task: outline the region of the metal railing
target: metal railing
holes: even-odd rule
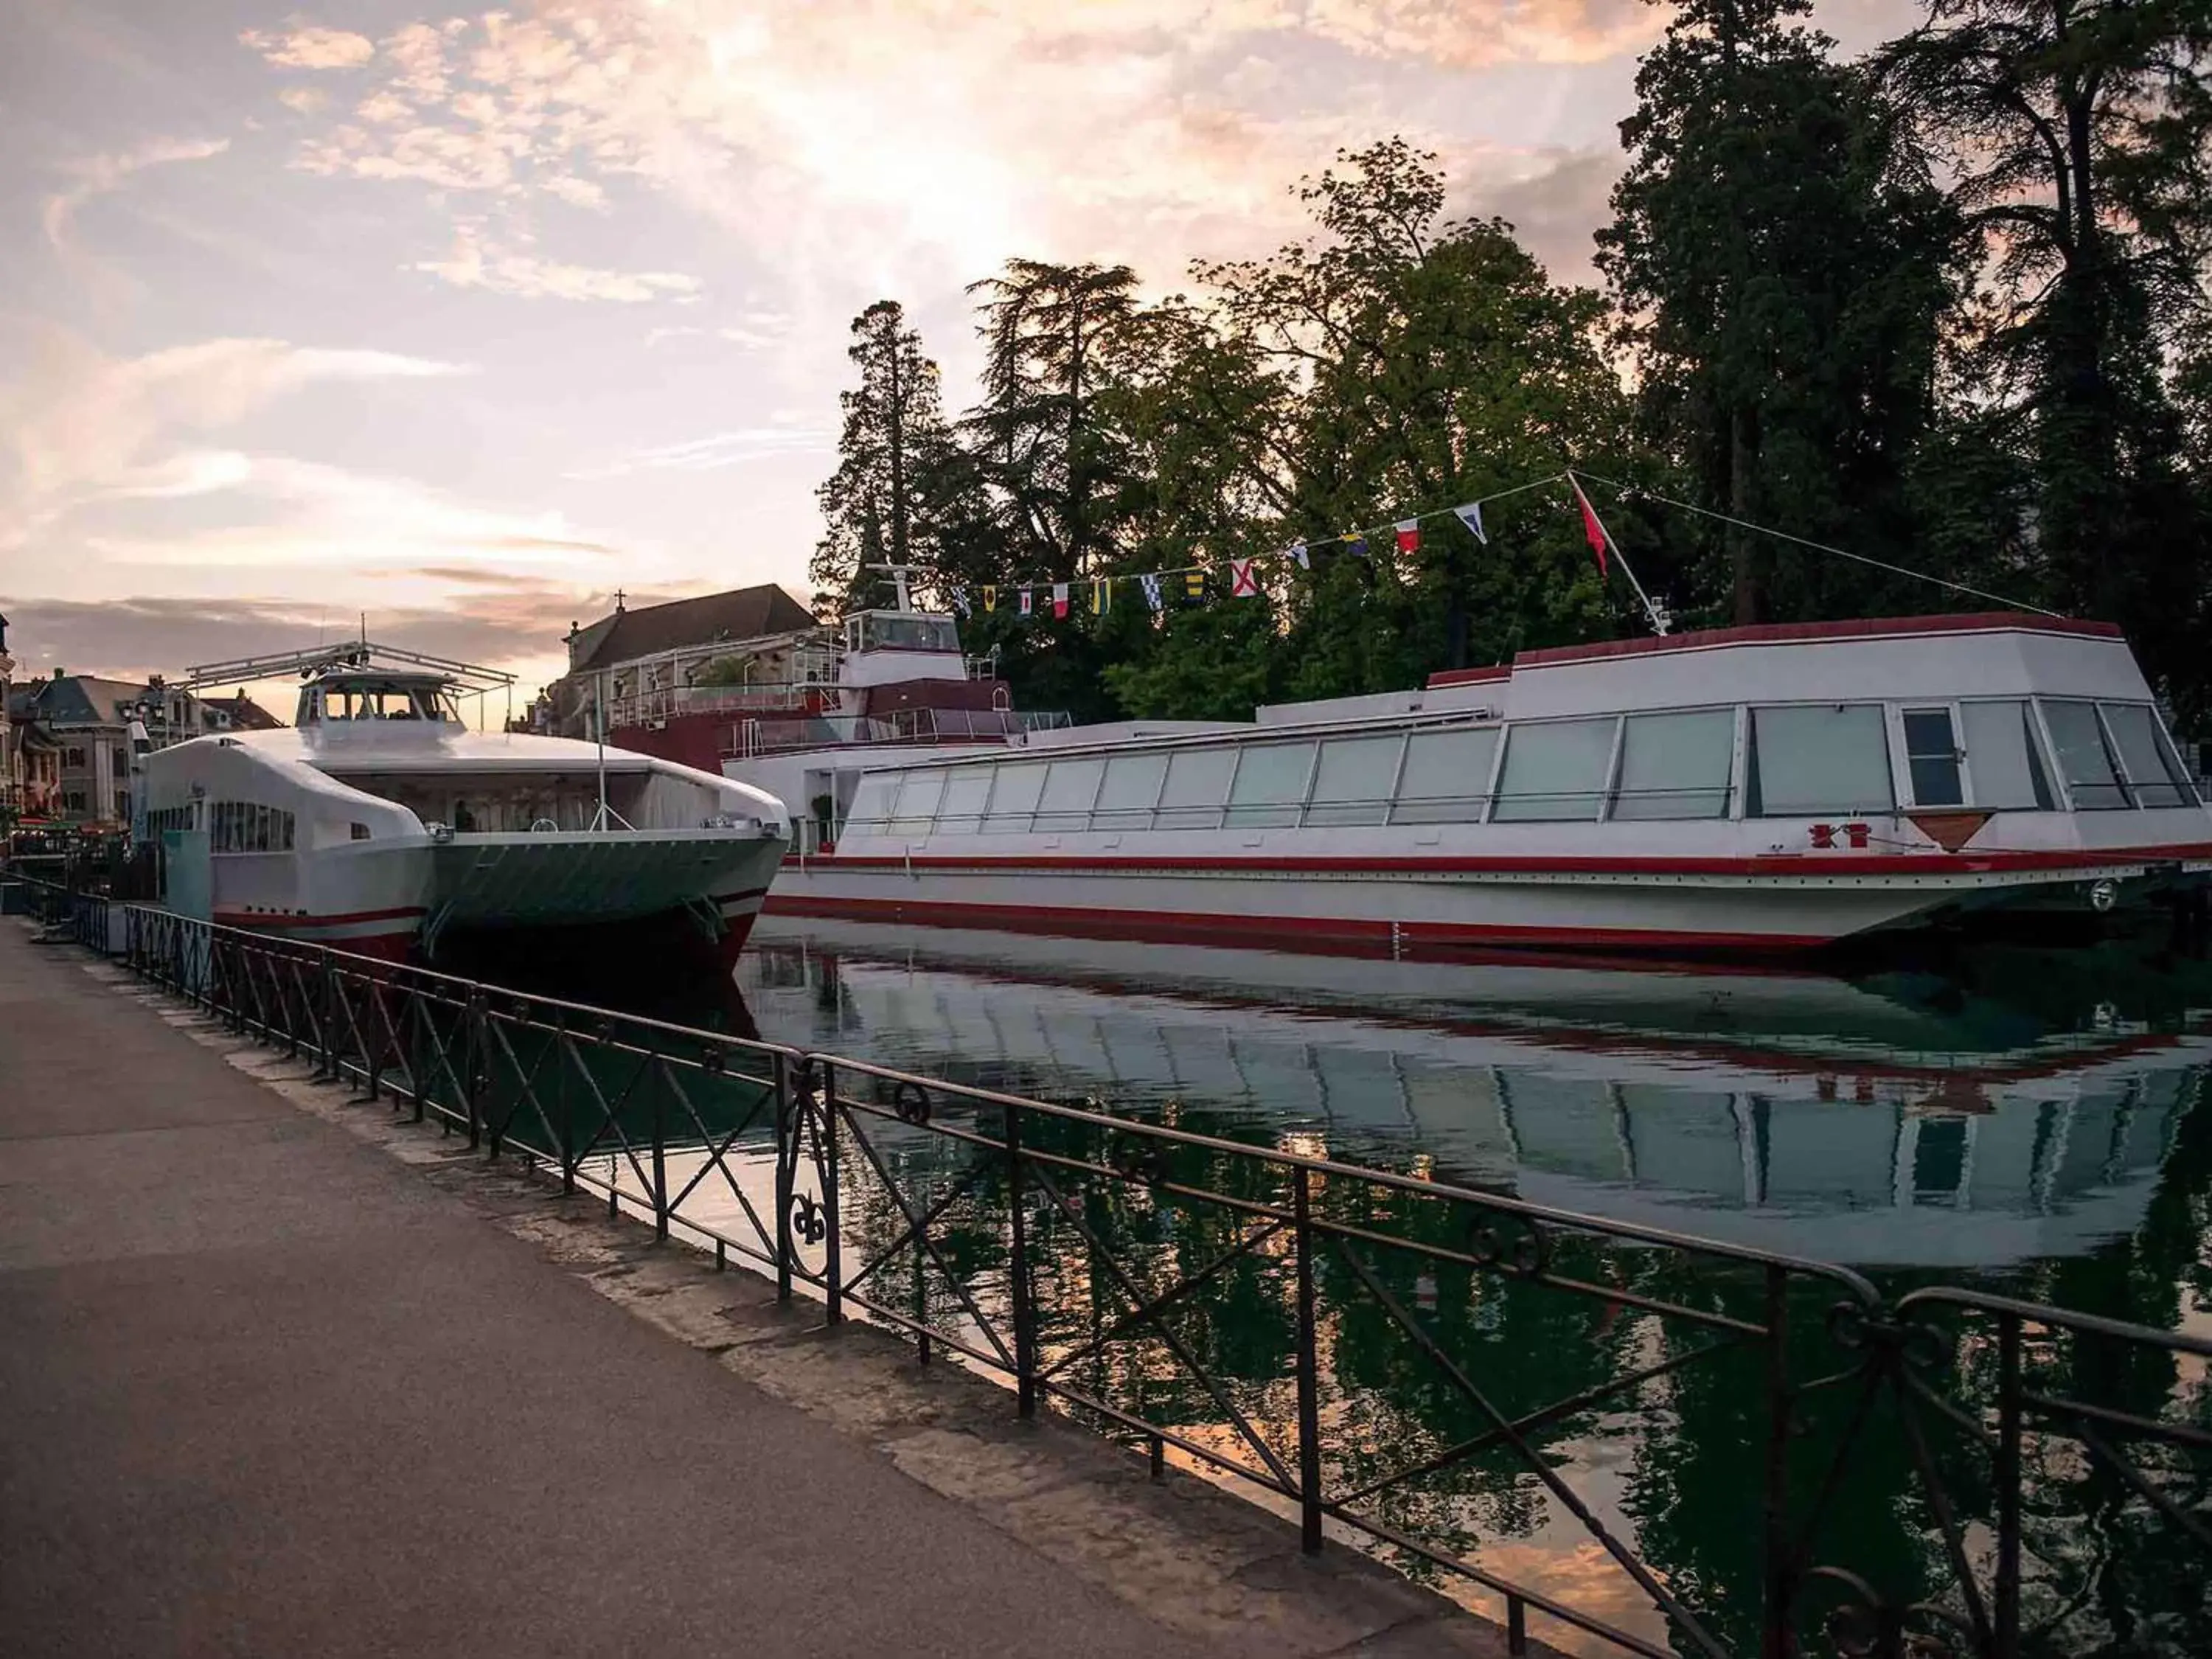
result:
[[[247,1033],[501,1158],[519,1156],[672,1237],[750,1263],[837,1322],[860,1315],[1006,1382],[1023,1417],[1045,1401],[1149,1453],[1242,1482],[1298,1520],[1306,1549],[1360,1538],[1417,1571],[1452,1575],[1502,1605],[1511,1650],[1526,1651],[1530,1613],[1632,1654],[1925,1656],[2203,1652],[2212,1608],[2212,1340],[1945,1285],[1887,1296],[1856,1272],[1261,1146],[384,964],[130,907],[124,955],[131,969]],[[1548,1528],[1580,1565],[1548,1588],[1495,1547]],[[1593,1562],[1614,1574],[1627,1600],[1588,1605]]]
[[[0,872],[0,890],[8,892],[8,900],[0,910],[33,916],[40,922],[44,936],[51,939],[65,939],[106,955],[110,951],[112,901],[106,895],[75,890],[64,884],[15,870]]]

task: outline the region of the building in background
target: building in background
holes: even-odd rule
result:
[[[603,704],[607,736],[621,746],[717,773],[748,718],[772,713],[812,712],[832,695],[833,633],[819,625],[806,607],[778,586],[763,585],[635,609],[628,608],[619,593],[613,612],[568,635],[568,672],[542,690],[515,728],[588,740],[597,734]]]
[[[18,811],[21,817],[50,817],[87,827],[123,829],[131,823],[131,725],[141,725],[153,749],[218,732],[269,729],[282,724],[245,695],[242,687],[233,698],[204,700],[169,686],[158,675],[144,682],[69,673],[58,668],[52,676],[15,689],[9,709],[23,776]]]

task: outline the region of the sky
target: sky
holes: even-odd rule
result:
[[[0,602],[20,673],[161,671],[351,635],[509,667],[529,688],[558,672],[568,626],[631,603],[777,580],[802,598],[832,453],[849,319],[878,297],[899,299],[945,369],[948,404],[965,402],[977,356],[965,286],[1013,256],[1130,263],[1158,293],[1177,289],[1190,260],[1259,254],[1303,233],[1291,186],[1346,147],[1400,133],[1443,155],[1456,211],[1503,214],[1559,281],[1586,283],[1637,67],[1668,14],[1640,0],[521,0],[492,11],[375,0],[301,9],[252,0],[0,0]],[[1856,50],[1907,25],[1910,0],[1826,0],[1815,21]]]

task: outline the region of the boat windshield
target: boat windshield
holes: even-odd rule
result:
[[[457,721],[459,717],[449,694],[436,685],[351,684],[323,688],[319,717],[325,721],[397,720]]]

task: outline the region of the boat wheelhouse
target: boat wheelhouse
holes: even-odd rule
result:
[[[164,896],[172,908],[225,923],[380,956],[432,955],[447,929],[552,927],[689,916],[729,953],[740,948],[786,845],[787,819],[779,801],[755,789],[663,760],[572,739],[470,730],[459,715],[453,674],[440,668],[375,666],[379,647],[298,654],[307,665],[294,728],[203,738],[142,756],[144,839],[160,847]]]
[[[1296,946],[1423,953],[1501,945],[1644,950],[1797,951],[1995,906],[2101,909],[2165,889],[2196,890],[2212,865],[2212,824],[2124,639],[2107,624],[1996,613],[1735,629],[1520,653],[1510,666],[1437,674],[1420,690],[1260,708],[1254,720],[1156,732],[1133,725],[1036,732],[999,753],[884,763],[860,777],[829,851],[787,866],[769,899],[775,910],[940,924],[1205,939],[1269,938]]]

